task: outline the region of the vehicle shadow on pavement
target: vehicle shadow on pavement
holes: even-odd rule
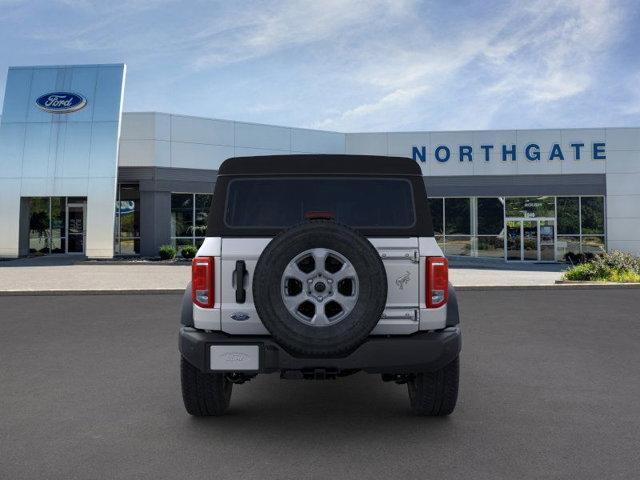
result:
[[[452,417],[435,418],[414,416],[409,409],[407,386],[383,382],[379,376],[360,373],[351,376],[332,380],[280,380],[277,374],[263,376],[243,385],[235,386],[230,408],[223,417],[193,418],[188,424],[188,428],[217,435],[224,434],[227,428],[236,432],[240,428],[252,429],[251,436],[269,436],[276,433],[287,434],[293,439],[301,435],[300,427],[306,432],[322,433],[324,437],[338,435],[343,439],[350,436],[356,436],[371,429],[389,434],[396,430],[405,430],[407,426],[441,425],[449,421]]]

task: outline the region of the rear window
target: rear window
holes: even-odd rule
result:
[[[277,178],[251,178],[233,179],[228,186],[225,213],[225,223],[230,228],[281,228],[294,225],[304,220],[310,212],[329,212],[337,222],[358,228],[410,228],[416,223],[412,186],[407,179],[379,178],[323,178],[279,177]]]

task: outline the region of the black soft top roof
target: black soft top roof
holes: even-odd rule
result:
[[[296,175],[311,174],[328,174],[381,175],[423,176],[420,167],[414,160],[404,157],[398,157],[362,155],[296,154],[294,155],[274,155],[230,158],[223,162],[218,171],[218,176],[231,175],[275,175],[292,174]]]

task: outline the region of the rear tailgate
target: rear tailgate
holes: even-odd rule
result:
[[[413,236],[397,238],[369,238],[383,260],[387,276],[387,302],[381,319],[371,334],[409,334],[420,330],[421,316],[425,320],[431,317],[437,322],[427,321],[426,324],[435,325],[443,316],[442,311],[434,312],[424,308],[424,278],[421,274],[424,270],[424,253],[421,258],[421,250],[431,251],[435,245]],[[212,238],[206,240],[198,255],[204,255],[214,242],[219,246],[217,250],[219,256],[216,260],[216,308],[217,312],[211,312],[211,319],[215,316],[222,331],[232,334],[244,335],[268,335],[269,333],[262,324],[255,309],[252,290],[252,279],[256,264],[263,250],[271,240],[271,236],[263,238]],[[244,302],[237,302],[235,274],[239,262],[243,262],[246,270],[243,284],[239,287],[244,289]],[[210,329],[216,322],[197,322],[207,318],[208,312],[195,306],[194,317],[197,329],[200,323]]]

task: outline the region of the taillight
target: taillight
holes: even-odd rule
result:
[[[192,261],[192,300],[195,305],[205,308],[212,308],[214,304],[214,260],[212,257],[195,257]]]
[[[428,257],[426,261],[426,302],[427,308],[436,308],[446,304],[448,297],[448,262],[446,258],[442,257]]]

